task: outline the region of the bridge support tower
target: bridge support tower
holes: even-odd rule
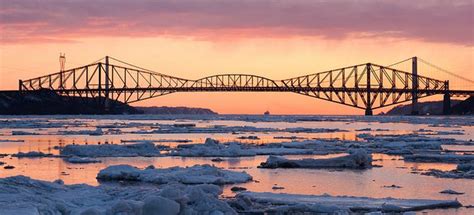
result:
[[[443,115],[447,115],[451,114],[451,103],[449,89],[449,81],[445,81],[445,92],[443,98]]]
[[[109,56],[106,56],[105,59],[105,93],[104,109],[107,113],[108,112],[110,107],[109,100],[109,66]]]
[[[417,95],[418,89],[418,83],[417,64],[417,58],[416,56],[412,58],[412,98],[411,115],[417,115],[419,114],[418,107],[418,93]]]
[[[371,65],[369,62],[367,65],[366,63],[367,81],[367,96],[366,101],[367,101],[365,113],[366,116],[370,116],[373,115],[372,107],[371,94]]]

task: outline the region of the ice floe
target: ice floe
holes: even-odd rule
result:
[[[271,193],[265,192],[261,193],[253,192],[242,192],[236,195],[236,199],[229,201],[230,205],[242,213],[249,212],[255,212],[277,214],[292,214],[313,213],[336,214],[349,214],[356,213],[379,212],[389,213],[393,212],[397,213],[409,211],[415,211],[427,209],[444,208],[457,208],[463,206],[456,200],[439,200],[417,199],[374,198],[364,197],[341,196],[321,195],[308,195],[276,193]]]
[[[18,135],[39,135],[39,133],[34,132],[22,131],[16,130],[18,131],[13,131],[12,130],[11,135],[15,136]]]
[[[152,166],[144,169],[140,169],[129,165],[116,165],[114,166],[110,166],[100,171],[97,176],[97,179],[107,181],[117,181],[121,180],[126,181],[135,181],[158,184],[164,184],[174,182],[179,182],[185,184],[226,184],[243,183],[252,180],[252,176],[251,176],[245,172],[240,172],[225,170],[209,165],[197,165],[190,167],[173,167],[161,169],[156,169]]]
[[[448,171],[444,171],[435,169],[431,169],[425,172],[423,172],[420,174],[427,175],[442,178],[452,178],[456,179],[460,178],[469,179],[474,179],[474,162],[470,162],[472,163],[466,163],[458,164],[456,169],[454,170]]]
[[[415,154],[411,155],[405,155],[403,156],[405,161],[416,162],[430,162],[449,163],[457,163],[470,162],[474,162],[474,155],[449,154]]]
[[[45,153],[36,151],[31,151],[29,152],[20,152],[16,154],[13,154],[12,157],[25,158],[30,158],[47,157],[52,157],[53,155],[49,153]]]
[[[101,129],[103,128],[96,128],[96,130],[59,130],[58,133],[57,131],[58,135],[85,135],[96,136],[100,136],[106,133]]]
[[[69,163],[81,164],[94,163],[98,163],[102,162],[100,160],[87,157],[81,157],[73,156],[75,157],[71,157],[65,158],[65,161]]]
[[[0,139],[0,143],[5,142],[24,142],[24,140],[10,139]]]
[[[61,214],[82,215],[89,214],[100,215],[105,214],[127,214],[129,215],[144,214],[236,214],[236,212],[225,202],[217,198],[222,192],[220,187],[211,184],[195,185],[169,184],[158,188],[154,187],[132,186],[99,186],[95,187],[83,184],[69,185],[64,185],[62,181],[50,182],[36,180],[23,176],[17,176],[0,179],[0,214],[5,215],[16,215],[20,214],[24,215],[35,214]]]
[[[299,160],[295,160],[287,159],[283,157],[274,156],[270,156],[266,161],[261,163],[259,167],[262,168],[362,168],[370,168],[372,165],[372,156],[364,150],[352,150],[349,155],[339,157],[323,159],[312,159],[308,158]]]
[[[284,145],[280,144],[264,144],[260,145],[252,144],[243,144],[236,142],[220,143],[219,141],[209,138],[207,138],[204,144],[190,144],[180,145],[175,149],[171,150],[169,154],[174,156],[197,157],[239,157],[261,155],[295,155],[312,154],[314,150],[310,149],[304,149],[284,147]]]
[[[461,192],[460,192],[449,189],[441,191],[440,192],[440,193],[445,194],[457,195],[461,195],[465,193]]]
[[[233,142],[225,144],[219,143],[219,141],[209,138],[207,138],[204,144],[193,144],[179,145],[177,149],[173,150],[168,154],[176,156],[197,157],[234,157],[251,156],[255,156],[256,154],[255,152],[247,149],[244,149],[241,144]]]
[[[90,145],[68,145],[62,148],[60,152],[61,156],[67,156],[90,157],[129,157],[144,156],[148,157],[153,156],[159,156],[161,155],[160,151],[162,150],[164,146],[157,146],[150,142],[141,142],[143,143],[129,144],[112,144]]]

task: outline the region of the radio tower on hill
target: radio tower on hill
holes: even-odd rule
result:
[[[60,88],[64,88],[65,86],[64,87],[63,77],[63,73],[61,73],[65,70],[65,66],[66,60],[65,53],[60,53],[59,59],[60,65],[60,73],[61,71],[60,78]]]

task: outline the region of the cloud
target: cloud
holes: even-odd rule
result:
[[[0,42],[5,43],[28,42],[71,41],[86,37],[111,36],[150,37],[168,35],[202,38],[225,37],[270,37],[313,36],[337,39],[353,36],[373,37],[384,36],[415,39],[432,42],[453,43],[472,46],[474,40],[473,1],[435,1],[389,0],[385,1],[367,0],[294,0],[290,1],[272,0],[165,0],[161,1],[141,0],[134,1],[116,0],[79,1],[47,0],[1,1],[0,6]]]

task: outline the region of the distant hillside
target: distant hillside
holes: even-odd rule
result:
[[[126,104],[117,101],[109,100],[110,110],[106,111],[99,107],[98,99],[90,98],[69,97],[61,96],[50,90],[39,90],[41,91],[29,92],[17,92],[19,91],[0,92],[0,115],[42,115],[65,114],[137,114],[141,112]]]
[[[168,106],[158,107],[154,106],[152,107],[134,107],[138,110],[144,113],[145,114],[183,114],[204,115],[215,115],[219,113],[217,113],[209,109],[203,108],[180,107],[166,107]]]
[[[453,115],[470,115],[474,114],[474,97],[470,97],[464,101],[458,100],[451,100],[451,111]],[[443,101],[430,101],[428,102],[422,102],[418,103],[418,109],[420,115],[425,115],[429,114],[432,115],[442,115],[443,107]],[[386,113],[386,115],[407,115],[411,114],[411,104],[404,105],[399,105],[393,108]]]
[[[463,101],[452,107],[452,110],[453,114],[464,115],[474,115],[474,96],[472,96],[467,99]]]
[[[0,115],[43,115],[66,114],[150,114],[193,114],[197,115],[201,114],[210,115],[218,114],[210,109],[200,108],[178,107],[133,107],[117,101],[109,100],[110,107],[109,110],[103,110],[99,104],[98,100],[94,98],[85,98],[61,96],[54,92],[47,89],[33,92],[5,91],[0,91]]]

